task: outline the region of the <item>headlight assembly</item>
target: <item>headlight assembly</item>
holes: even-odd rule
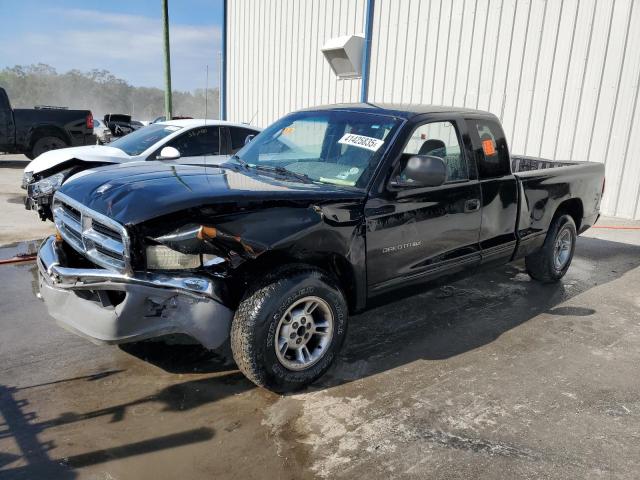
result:
[[[202,262],[200,254],[187,254],[176,251],[162,245],[156,245],[146,247],[147,268],[157,270],[195,269],[201,266]]]
[[[22,183],[21,187],[26,190],[28,186],[33,180],[33,172],[29,172],[25,171],[24,173],[23,171]]]
[[[36,182],[29,187],[29,191],[30,195],[34,198],[51,195],[61,186],[64,181],[65,177],[65,172],[61,172]]]
[[[255,259],[264,249],[259,245],[247,243],[239,236],[224,232],[217,228],[191,223],[163,235],[151,237],[147,237],[151,244],[146,247],[147,268],[159,270],[193,269],[201,267],[220,271],[228,261],[232,265],[247,259]]]
[[[188,254],[177,251],[163,245],[146,246],[147,268],[153,270],[170,270],[193,269],[198,268],[202,266],[207,267],[217,265],[224,262],[224,258],[211,254]]]

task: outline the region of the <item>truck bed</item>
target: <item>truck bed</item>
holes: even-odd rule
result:
[[[559,205],[564,203],[574,215],[579,234],[594,224],[597,218],[604,185],[604,164],[595,162],[575,161],[555,161],[534,157],[511,155],[512,172],[518,180],[519,188],[520,208],[517,231],[521,241],[538,237],[530,246],[531,249],[539,247],[544,239],[548,227]]]
[[[511,162],[512,172],[515,173],[562,167],[580,165],[588,162],[570,161],[558,161],[545,159],[537,157],[511,155]]]

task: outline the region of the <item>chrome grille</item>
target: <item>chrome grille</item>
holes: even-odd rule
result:
[[[55,193],[53,208],[54,221],[60,234],[69,245],[99,266],[125,273],[130,273],[129,238],[126,229],[121,225],[108,217],[87,208],[81,204],[61,193]]]

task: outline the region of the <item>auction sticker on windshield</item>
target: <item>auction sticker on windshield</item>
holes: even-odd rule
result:
[[[338,143],[357,147],[376,152],[384,143],[384,141],[379,139],[361,135],[351,134],[345,134],[338,142]]]

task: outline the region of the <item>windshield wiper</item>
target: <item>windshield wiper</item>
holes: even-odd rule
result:
[[[288,176],[293,177],[306,183],[313,183],[312,179],[308,175],[291,171],[281,166],[273,166],[259,165],[255,165],[254,168],[265,171],[269,171]]]
[[[230,157],[230,160],[234,160],[238,162],[241,165],[246,168],[249,168],[249,164],[244,160],[241,158],[236,154],[235,154]]]

